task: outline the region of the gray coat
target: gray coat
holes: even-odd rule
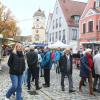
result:
[[[95,74],[100,75],[100,53],[99,53],[95,55],[93,59],[94,63],[94,66]]]

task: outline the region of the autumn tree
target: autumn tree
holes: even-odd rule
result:
[[[5,38],[10,37],[14,37],[16,34],[18,28],[16,24],[16,21],[15,21],[13,16],[11,10],[6,8],[1,2],[0,4],[0,34],[4,34],[3,35]]]

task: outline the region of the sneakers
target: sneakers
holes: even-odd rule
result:
[[[11,100],[9,98],[5,97],[4,100]]]

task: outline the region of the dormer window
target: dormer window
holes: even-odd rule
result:
[[[80,16],[79,18],[79,16],[75,16],[74,18],[76,23],[80,24],[79,23]]]
[[[100,0],[96,0],[96,4],[95,2],[96,6],[95,5],[96,8],[100,7]]]
[[[75,24],[79,24],[80,16],[78,15],[73,15],[72,18],[74,20]]]

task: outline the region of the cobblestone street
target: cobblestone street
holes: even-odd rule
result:
[[[74,87],[76,91],[77,92],[69,94],[68,89],[68,82],[66,77],[65,82],[65,91],[63,92],[61,91],[60,82],[60,75],[55,73],[55,72],[54,68],[51,72],[51,83],[50,88],[43,88],[42,86],[42,89],[37,91],[36,92],[35,95],[30,95],[32,94],[28,92],[26,86],[23,86],[23,97],[24,99],[22,100],[100,100],[100,94],[98,93],[94,93],[97,95],[95,96],[89,96],[88,93],[88,89],[87,85],[86,87],[83,87],[83,93],[79,93],[78,89],[79,79],[80,81],[79,72],[77,69],[74,69],[73,77],[74,83]],[[0,100],[4,100],[4,95],[5,97],[6,92],[10,86],[11,85],[8,72],[6,65],[7,64],[2,63],[3,65],[3,71],[0,71]],[[41,87],[43,82],[44,84],[44,82],[43,78],[40,78],[40,85]],[[34,91],[35,93],[34,84],[35,83],[32,83],[32,91]],[[11,100],[15,100],[15,98],[16,97],[12,96]]]

